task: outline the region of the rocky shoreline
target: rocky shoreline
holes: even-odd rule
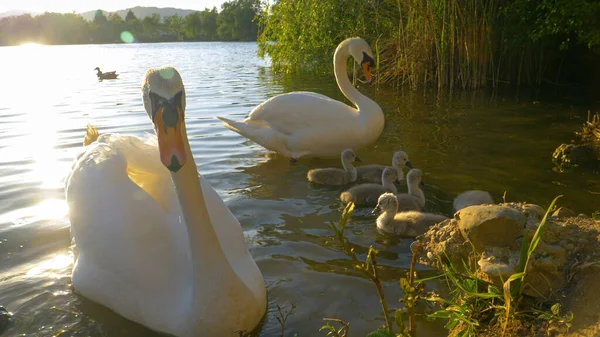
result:
[[[546,212],[540,205],[521,203],[503,203],[495,205],[479,205],[467,207],[455,213],[454,217],[433,226],[422,236],[416,239],[421,245],[419,256],[419,263],[444,271],[443,265],[451,264],[464,271],[466,267],[480,279],[502,288],[504,281],[517,272],[523,239],[531,240]],[[600,332],[600,297],[595,294],[597,285],[600,280],[600,221],[584,214],[577,215],[572,211],[565,208],[559,208],[547,218],[539,244],[531,256],[524,281],[523,293],[537,302],[560,303],[564,310],[574,312],[573,330],[569,336],[578,336],[577,332],[592,328]]]

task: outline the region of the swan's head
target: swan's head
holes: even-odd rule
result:
[[[164,67],[151,69],[146,72],[143,82],[142,90],[144,107],[153,124],[158,140],[158,146],[162,163],[172,172],[177,172],[186,162],[186,153],[183,136],[185,104],[185,92],[183,82],[179,73],[174,67],[168,66],[162,66]]]
[[[361,162],[361,159],[355,155],[354,151],[350,149],[347,149],[343,151],[341,155],[342,162],[349,163],[357,162]]]
[[[383,211],[384,212],[394,212],[397,210],[398,206],[398,201],[396,195],[392,193],[384,193],[379,196],[378,201],[376,206],[371,213],[374,214],[379,210]]]
[[[408,157],[408,155],[403,151],[398,151],[394,153],[392,160],[392,166],[397,167],[407,166],[407,167],[412,169],[413,165],[409,162]]]
[[[371,70],[375,67],[375,63],[372,50],[368,43],[364,40],[360,38],[356,37],[348,39],[348,47],[350,55],[354,58],[357,63],[359,63],[364,74],[367,82],[371,82],[372,78]]]
[[[393,182],[397,179],[397,175],[396,170],[390,167],[387,167],[383,170],[382,175],[382,182],[385,184],[393,184]]]
[[[418,169],[414,168],[408,172],[407,177],[407,181],[408,185],[416,186],[419,185],[424,185],[424,183],[422,177],[422,171]]]

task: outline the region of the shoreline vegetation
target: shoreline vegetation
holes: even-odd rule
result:
[[[279,0],[273,4],[265,6],[259,19],[261,28],[258,40],[260,53],[270,55],[274,71],[293,72],[331,73],[331,56],[338,41],[349,36],[361,36],[370,43],[376,56],[377,70],[376,78],[379,82],[399,86],[459,89],[495,88],[503,84],[539,87],[547,84],[565,86],[594,84],[600,75],[600,2],[593,0],[542,0],[538,1],[520,0],[371,0],[326,1],[318,0]]]
[[[35,16],[29,14],[7,17],[0,19],[0,46],[18,45],[29,42],[51,45],[125,43],[148,42],[207,41],[255,41],[258,33],[258,19],[261,15],[260,0],[232,0],[222,4],[220,12],[215,7],[201,11],[196,11],[183,17],[178,14],[162,17],[157,13],[141,18],[136,17],[131,8],[123,18],[116,13],[106,14],[98,8],[92,21],[88,21],[78,14],[74,13],[52,13],[48,12]]]

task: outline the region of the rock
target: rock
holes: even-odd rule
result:
[[[472,243],[477,252],[482,252],[485,246],[512,246],[524,227],[527,220],[527,216],[521,212],[509,207],[496,205],[479,205],[477,206],[470,206],[459,211],[456,216],[458,220],[458,225],[460,230],[464,237]]]
[[[456,213],[454,218],[433,226],[418,241],[422,246],[419,255],[419,262],[444,271],[444,264],[451,263],[460,270],[467,268],[479,278],[499,286],[518,270],[521,242],[530,240],[539,227],[543,210],[537,205],[517,203],[508,203],[501,205],[480,205],[468,207]],[[600,258],[600,221],[590,217],[549,217],[541,234],[541,239],[530,258],[524,285],[524,294],[544,299],[553,298],[560,292],[573,286],[569,283],[580,269],[573,267],[579,265],[596,265]]]
[[[595,168],[598,164],[598,159],[593,148],[587,145],[561,144],[554,152],[552,156],[552,160],[559,168],[564,169],[572,167],[578,167]]]
[[[576,215],[574,211],[565,207],[561,207],[555,211],[552,215],[552,216],[561,218],[564,217],[575,217]]]
[[[522,208],[526,214],[527,214],[531,217],[538,219],[536,220],[541,220],[544,216],[546,212],[541,206],[534,204],[525,204],[521,206],[523,207]]]
[[[518,263],[518,255],[516,259],[510,257],[510,251],[506,248],[491,247],[484,250],[478,263],[479,267],[480,275],[484,279],[492,283],[500,284],[504,280],[508,279],[516,270]]]

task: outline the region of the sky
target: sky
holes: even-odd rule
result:
[[[220,9],[221,4],[228,0],[19,0],[17,1],[3,0],[0,3],[0,13],[12,10],[23,10],[42,13],[46,11],[55,12],[73,12],[71,11],[82,12],[98,9],[102,9],[108,11],[114,11],[138,6],[153,7],[172,7],[184,9],[202,10],[205,8],[211,8],[215,6]]]

